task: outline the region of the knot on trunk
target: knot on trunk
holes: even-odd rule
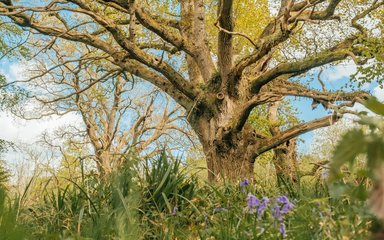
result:
[[[225,98],[225,94],[222,92],[220,92],[216,94],[216,98],[221,101]]]

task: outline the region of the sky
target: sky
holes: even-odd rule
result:
[[[346,83],[350,82],[350,76],[358,71],[353,62],[347,62],[335,66],[331,66],[325,69],[321,74],[321,78],[324,83],[327,90],[336,90],[346,85]],[[293,101],[293,105],[299,110],[299,118],[304,121],[308,121],[325,116],[330,113],[320,105],[314,110],[311,109],[312,99],[301,98]],[[384,102],[384,90],[379,87],[377,83],[364,83],[360,89],[366,91],[370,92],[373,96],[377,97],[379,101]],[[314,132],[310,132],[300,136],[303,142],[299,142],[298,150],[302,153],[307,153],[311,150],[310,147],[314,138]],[[353,108],[353,110],[360,111],[366,110],[366,108],[357,102]],[[311,87],[321,89],[321,84],[316,80],[311,81]],[[318,70],[314,70],[314,74],[317,79]],[[344,118],[352,118],[348,113]],[[306,81],[307,77],[301,80]]]
[[[55,129],[68,123],[80,120],[79,117],[72,113],[64,116],[54,116],[38,120],[29,120],[29,121],[20,119],[13,116],[9,113],[4,112],[0,112],[0,139],[3,139],[16,142],[20,141],[24,143],[31,143],[35,142],[39,135],[45,131],[50,131]],[[15,61],[11,62],[11,61],[6,60],[0,62],[0,74],[4,75],[9,81],[16,80],[24,80],[25,69],[28,64],[24,62]]]

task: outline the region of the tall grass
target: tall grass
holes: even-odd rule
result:
[[[298,187],[291,187],[287,181],[280,186],[263,186],[257,183],[249,184],[244,181],[241,186],[237,183],[226,182],[219,184],[199,182],[180,159],[169,157],[164,152],[157,157],[140,163],[134,156],[128,156],[130,164],[117,169],[109,178],[100,179],[97,175],[83,174],[78,180],[59,178],[46,184],[43,189],[38,189],[39,193],[29,194],[35,191],[32,180],[28,191],[21,197],[9,197],[5,190],[0,190],[0,239],[283,239],[366,239],[369,234],[372,218],[365,210],[365,202],[354,201],[343,195],[336,197],[330,193],[326,183],[320,177],[302,184]],[[257,199],[262,203],[267,197],[269,202],[260,211],[262,204],[250,206],[250,199]],[[291,204],[288,212],[284,210],[285,203],[281,202],[282,196],[287,196]]]

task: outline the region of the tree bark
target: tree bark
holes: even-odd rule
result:
[[[299,179],[297,172],[297,159],[296,148],[297,146],[295,137],[280,145],[273,150],[274,155],[273,158],[273,163],[275,167],[277,180],[278,184],[281,181],[287,181],[290,183],[297,183]],[[272,136],[275,136],[281,134],[281,127],[279,123],[278,113],[278,109],[281,102],[270,103],[268,111],[268,116],[270,121],[270,125],[269,130]]]
[[[280,181],[286,181],[292,184],[298,184],[299,182],[298,169],[296,149],[296,139],[291,139],[277,148],[273,150],[274,152],[274,157],[273,162],[275,167],[277,180]]]
[[[105,151],[100,150],[95,153],[96,161],[99,173],[102,178],[111,174],[112,172],[113,167],[111,164],[112,162],[111,155],[110,153]]]

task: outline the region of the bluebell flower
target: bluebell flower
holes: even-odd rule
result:
[[[240,187],[242,192],[245,192],[245,186],[249,186],[250,184],[248,179],[245,179],[240,182]]]
[[[260,202],[258,198],[250,193],[249,192],[247,199],[248,208],[251,209],[256,209],[256,206],[257,208],[260,204]]]
[[[280,224],[279,230],[283,238],[287,237],[286,231],[286,227],[284,223],[283,222],[281,223]]]
[[[280,210],[280,206],[277,204],[275,204],[274,208],[272,210],[272,216],[277,219],[277,220],[281,222],[282,220],[283,222],[282,214]]]
[[[281,208],[281,213],[285,214],[286,213],[287,213],[293,209],[294,207],[294,206],[291,202],[287,202],[289,203],[284,204],[282,210]]]
[[[263,214],[265,210],[268,206],[269,200],[267,197],[263,197],[263,198],[257,210],[257,215],[259,220]]]
[[[287,213],[293,209],[294,207],[294,206],[289,200],[286,196],[282,195],[283,196],[278,196],[275,201],[275,206],[280,206],[280,204],[282,204],[282,208],[280,210],[281,213],[283,214]]]
[[[245,179],[240,182],[240,187],[249,186],[250,184],[249,185],[249,180],[247,179]]]
[[[286,196],[282,195],[283,196],[279,196],[276,198],[276,202],[278,202],[284,204],[289,203],[289,200]]]

